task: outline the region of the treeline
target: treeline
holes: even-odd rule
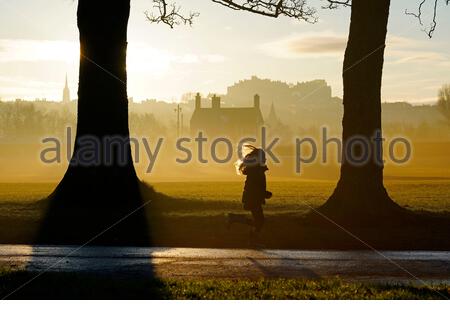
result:
[[[33,102],[19,101],[14,102],[0,102],[0,139],[11,141],[27,139],[27,140],[49,136],[64,137],[67,127],[76,128],[76,113],[67,106],[58,104],[53,107],[46,107],[36,106]],[[131,134],[138,136],[165,136],[169,130],[152,114],[148,113],[143,114],[131,113],[129,117]]]
[[[0,137],[4,139],[12,139],[12,140],[39,136],[50,135],[58,136],[62,134],[67,126],[74,126],[76,122],[76,116],[67,109],[55,110],[41,109],[36,107],[32,102],[17,101],[15,102],[0,102]]]
[[[24,101],[6,102],[0,102],[0,138],[3,142],[8,141],[27,140],[36,141],[43,137],[49,136],[64,137],[67,127],[76,128],[76,107],[57,103],[41,105],[37,103]],[[415,140],[450,140],[450,123],[442,113],[449,110],[448,99],[441,98],[440,112],[433,106],[414,107],[404,103],[387,105],[383,110],[384,117],[383,122],[384,136],[402,135]],[[276,124],[267,123],[266,125],[269,136],[277,136],[284,142],[291,142],[293,136],[320,136],[323,126],[328,127],[328,135],[341,136],[341,116],[334,114],[311,113],[302,115],[295,125],[291,125],[282,121]],[[176,122],[167,120],[168,115],[132,111],[129,116],[131,135],[137,137],[163,137],[171,139],[176,137]],[[189,128],[187,123],[181,131],[183,135],[189,134]]]

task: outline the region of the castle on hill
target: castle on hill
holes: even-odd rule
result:
[[[253,76],[251,78],[242,80],[232,85],[227,88],[226,99],[227,104],[232,105],[243,105],[248,101],[249,95],[254,92],[260,92],[261,100],[267,102],[271,101],[284,108],[289,107],[301,107],[321,105],[329,103],[332,98],[332,92],[331,88],[326,81],[320,79],[292,84],[280,81],[275,81],[268,79],[263,79]],[[261,107],[269,108],[268,104]]]

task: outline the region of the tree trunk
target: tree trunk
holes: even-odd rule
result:
[[[352,0],[350,30],[343,65],[344,103],[343,130],[343,146],[341,172],[340,179],[332,195],[321,208],[327,214],[342,217],[360,217],[377,216],[400,209],[390,198],[383,184],[383,174],[382,149],[373,138],[381,136],[381,93],[382,75],[390,0],[378,0],[374,1],[360,0]],[[364,158],[364,147],[354,141],[355,136],[367,140],[369,154]],[[350,156],[352,142],[354,154]],[[354,161],[366,158],[366,162]]]
[[[66,174],[51,196],[47,219],[41,237],[53,241],[77,242],[83,229],[89,235],[101,231],[141,206],[143,202],[140,192],[140,184],[134,168],[129,140],[126,60],[127,40],[127,28],[130,11],[130,0],[79,0],[77,16],[80,39],[80,56],[78,100],[78,118],[74,152]],[[127,218],[129,223],[120,223],[129,229],[120,236],[113,236],[122,240],[132,234],[141,240],[147,229],[142,215],[135,213],[133,218]],[[107,138],[115,139],[116,144],[106,143]],[[106,242],[110,242],[112,237],[107,237]]]

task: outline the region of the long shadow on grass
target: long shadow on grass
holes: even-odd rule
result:
[[[19,272],[10,273],[5,275],[1,275],[3,285],[0,289],[1,296],[11,300],[19,299],[22,300],[33,299],[48,300],[99,300],[132,299],[136,300],[143,299],[170,299],[173,297],[167,289],[167,285],[161,280],[155,278],[147,277],[138,278],[134,277],[113,276],[109,274],[75,273],[74,272],[66,273],[50,272],[40,275],[35,272]],[[27,285],[18,290],[25,282]],[[28,281],[35,278],[32,282]]]
[[[153,236],[154,226],[151,217],[160,214],[161,204],[168,200],[163,195],[156,193],[151,187],[137,181],[135,185],[131,184],[125,187],[132,189],[125,191],[123,187],[120,192],[110,189],[89,195],[89,192],[83,191],[81,197],[65,193],[61,196],[57,189],[49,198],[37,203],[41,210],[41,222],[34,241],[37,245],[33,246],[26,270],[44,276],[49,272],[65,273],[70,272],[113,280],[121,279],[125,276],[131,279],[157,279],[151,255],[142,257],[143,247],[154,247]],[[64,283],[60,288],[55,285],[51,294],[64,290]],[[94,192],[98,189],[87,183],[88,187]],[[141,252],[141,256],[137,257],[133,256],[137,251]],[[83,292],[84,288],[78,288],[78,292]],[[99,289],[94,287],[93,291]]]
[[[248,247],[248,228],[237,226],[227,231],[224,213],[242,209],[239,201],[206,201],[198,199],[182,199],[168,196],[147,187],[145,197],[153,200],[146,208],[144,214],[123,233],[126,237],[109,237],[110,244],[119,245],[152,246],[235,247]],[[450,239],[447,234],[450,227],[450,212],[411,211],[410,219],[400,219],[386,218],[369,220],[357,217],[350,221],[336,221],[343,227],[378,249],[397,249],[450,250]],[[80,245],[109,226],[111,221],[100,221],[96,228],[88,227],[95,212],[85,212],[80,215],[75,211],[73,216],[74,222],[64,217],[59,218],[62,224],[69,225],[69,230],[76,230],[70,234],[62,228],[56,228],[58,237],[41,242],[36,236],[46,218],[45,211],[45,200],[38,203],[2,203],[0,209],[0,243],[20,243],[69,244]],[[366,249],[364,245],[352,238],[342,230],[313,211],[308,217],[295,213],[268,215],[263,237],[264,245],[269,248],[334,249]],[[219,213],[212,215],[202,215],[198,214],[209,211]],[[140,235],[149,235],[150,242]],[[2,214],[9,210],[10,214]]]

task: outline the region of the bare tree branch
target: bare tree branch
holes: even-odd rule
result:
[[[432,6],[432,16],[430,25],[428,28],[424,28],[423,31],[427,34],[429,38],[432,38],[434,32],[435,32],[437,25],[437,8],[439,0],[420,0],[418,7],[417,12],[411,12],[407,9],[405,9],[405,14],[410,15],[418,19],[420,25],[423,26],[424,7],[429,2]],[[325,9],[335,9],[341,6],[347,7],[351,6],[352,0],[325,0],[329,3],[325,6],[322,7]],[[443,0],[447,6],[450,4],[450,0]]]
[[[323,6],[322,8],[327,9],[335,9],[339,7],[339,6],[350,7],[351,5],[351,0],[327,0],[328,4],[328,5]]]
[[[232,9],[235,10],[247,11],[253,13],[265,16],[276,18],[284,16],[312,23],[317,22],[316,11],[314,8],[307,6],[306,0],[244,0],[240,1],[230,0],[211,0],[214,2]]]
[[[405,9],[405,13],[406,15],[410,15],[418,19],[419,23],[422,27],[423,24],[422,19],[422,8],[425,3],[428,0],[422,0],[418,7],[418,11],[417,13],[411,12],[407,9]]]
[[[227,7],[231,9],[245,11],[260,15],[276,18],[283,16],[305,21],[311,23],[317,23],[316,10],[306,5],[306,0],[210,0],[213,2]],[[199,12],[190,12],[186,17],[180,13],[180,7],[174,3],[170,3],[166,0],[153,0],[153,12],[145,12],[147,20],[153,23],[164,23],[172,28],[176,25],[185,24],[193,25],[193,19],[199,16]]]
[[[190,12],[187,16],[180,14],[180,7],[173,3],[168,4],[166,0],[153,0],[153,7],[156,9],[157,13],[149,12],[147,11],[144,13],[148,21],[159,24],[159,23],[163,23],[167,25],[171,28],[174,28],[174,26],[182,24],[192,26],[194,18],[199,16],[199,12]]]
[[[260,15],[276,18],[284,16],[312,23],[317,22],[316,10],[306,4],[306,0],[210,0],[213,2],[235,10],[245,11]],[[153,23],[163,23],[173,28],[177,25],[184,24],[192,25],[195,18],[199,16],[199,12],[191,12],[187,15],[180,14],[180,7],[173,3],[169,4],[167,0],[153,0],[154,12],[145,12],[146,18]],[[421,26],[423,26],[423,9],[427,2],[431,2],[433,7],[431,23],[429,27],[422,30],[431,38],[437,27],[437,12],[438,0],[420,0],[418,7],[417,12],[411,12],[406,9],[405,14],[417,18]],[[353,0],[325,0],[329,3],[322,7],[328,9],[335,9],[341,6],[350,7]],[[443,0],[447,6],[450,4],[450,0]]]
[[[428,28],[424,28],[423,31],[427,34],[429,38],[432,38],[434,32],[435,32],[437,25],[437,12],[438,0],[432,0],[432,8],[433,6],[431,22],[429,27]],[[405,12],[406,15],[410,15],[418,19],[420,25],[423,26],[423,8],[426,3],[428,3],[428,0],[421,0],[421,1],[418,7],[417,12],[411,12],[406,9]],[[450,4],[450,0],[443,0],[445,2],[445,6]]]

